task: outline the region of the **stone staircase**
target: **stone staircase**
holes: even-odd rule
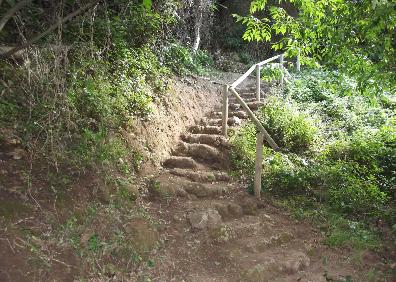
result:
[[[163,244],[158,254],[155,268],[141,269],[143,273],[149,274],[153,281],[307,281],[327,281],[327,271],[334,269],[337,279],[330,281],[344,281],[337,278],[352,274],[354,270],[340,258],[336,257],[332,265],[323,265],[322,260],[324,255],[331,259],[331,253],[317,242],[321,236],[308,225],[292,221],[283,211],[264,201],[259,201],[246,193],[246,187],[232,179],[227,172],[230,168],[229,152],[230,146],[228,139],[221,135],[221,118],[220,105],[216,105],[214,111],[183,135],[169,158],[163,162],[164,169],[152,182],[149,189],[155,199],[153,211],[161,210],[158,216],[164,223],[162,239]],[[229,128],[240,126],[247,116],[235,100],[230,96]],[[254,94],[247,91],[241,91],[241,95],[252,111],[256,111],[261,104],[256,101]]]

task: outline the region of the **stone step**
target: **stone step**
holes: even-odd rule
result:
[[[202,125],[205,126],[221,126],[222,124],[222,119],[216,118],[204,118],[201,122]],[[230,116],[227,122],[228,126],[239,126],[242,122],[242,120],[238,117],[234,116]]]
[[[267,252],[251,255],[245,255],[240,277],[242,281],[273,281],[283,276],[290,276],[306,269],[310,264],[310,259],[304,252],[296,250],[286,250],[275,250],[271,252]]]
[[[182,156],[191,157],[196,160],[209,164],[218,164],[226,162],[228,159],[225,154],[220,151],[215,147],[205,144],[180,142],[176,148],[173,153],[176,156]]]
[[[247,113],[245,111],[241,110],[237,111],[229,111],[228,115],[230,116],[228,117],[237,117],[241,119],[247,119],[248,117]],[[221,118],[222,116],[222,112],[220,111],[216,112],[213,112],[213,113],[209,115],[214,118]]]
[[[227,189],[225,185],[217,184],[204,183],[192,182],[185,182],[182,186],[184,190],[188,193],[197,197],[198,198],[214,198],[225,194]]]
[[[190,132],[196,134],[213,134],[217,135],[221,134],[221,127],[217,126],[207,126],[199,125],[195,125],[191,127],[190,128]]]
[[[221,126],[222,122],[222,120],[217,118],[204,118],[203,120],[202,118],[201,124],[204,126]]]
[[[185,134],[181,136],[181,138],[184,142],[191,143],[206,144],[215,147],[229,148],[230,146],[229,142],[226,140],[228,139],[221,135],[209,134]]]
[[[189,181],[188,179],[175,175],[168,173],[164,173],[153,179],[149,188],[150,193],[154,196],[160,196],[161,198],[174,196],[187,197],[192,198],[190,199],[205,198],[212,199],[225,194],[228,187],[223,183],[202,183]]]
[[[245,101],[248,107],[253,111],[259,110],[257,109],[265,103],[261,101],[260,102],[256,101],[249,102]],[[229,105],[229,109],[233,111],[243,110],[242,106],[238,103],[230,103]]]
[[[169,168],[179,168],[194,169],[198,168],[198,164],[197,163],[193,158],[184,156],[172,156],[163,162],[163,166]]]
[[[198,171],[193,169],[185,169],[176,168],[169,170],[170,173],[177,176],[184,177],[192,181],[197,182],[227,182],[231,179],[230,178],[227,173],[219,171],[201,171],[203,170]]]
[[[245,103],[255,102],[258,100],[254,97],[250,97],[246,98],[242,97]],[[232,103],[238,103],[237,99],[233,96],[229,98],[229,102]]]

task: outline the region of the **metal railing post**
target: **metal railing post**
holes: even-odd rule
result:
[[[297,72],[300,72],[300,66],[301,68],[300,61],[300,51],[301,53],[300,48],[298,48],[298,52],[297,57],[296,66]]]
[[[264,134],[260,131],[257,136],[256,147],[256,155],[255,166],[254,187],[254,193],[257,199],[260,199],[261,187],[262,170],[263,150]]]
[[[282,90],[284,86],[284,77],[283,68],[284,60],[284,56],[282,53],[279,58],[279,61],[281,73],[281,78],[280,83]]]
[[[261,78],[260,71],[260,67],[257,63],[256,68],[256,98],[259,103],[260,101],[260,86]]]
[[[222,114],[222,135],[226,136],[227,137],[228,116],[228,105],[229,95],[228,90],[229,86],[228,85],[224,85],[223,91],[223,95]]]

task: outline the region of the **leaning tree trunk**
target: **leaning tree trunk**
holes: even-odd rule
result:
[[[202,25],[203,13],[203,0],[195,0],[196,12],[195,24],[194,31],[194,39],[193,48],[194,52],[198,50],[199,48],[201,38],[200,34]]]

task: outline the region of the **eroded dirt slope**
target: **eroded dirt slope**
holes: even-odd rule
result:
[[[230,178],[227,173],[230,167],[230,162],[228,158],[230,146],[227,139],[221,136],[219,105],[198,124],[193,126],[184,134],[170,157],[163,162],[164,168],[159,171],[149,187],[151,204],[148,209],[164,222],[162,233],[162,247],[156,254],[153,268],[142,267],[135,278],[149,277],[153,281],[312,281],[394,281],[394,277],[373,275],[373,269],[390,269],[381,262],[381,255],[368,252],[356,259],[356,254],[347,250],[330,248],[323,244],[323,237],[319,230],[308,224],[296,221],[283,210],[265,199],[259,201],[246,193],[246,187]],[[240,125],[247,117],[235,100],[231,97],[230,112],[230,130]],[[250,90],[240,91],[253,112],[259,106]]]

